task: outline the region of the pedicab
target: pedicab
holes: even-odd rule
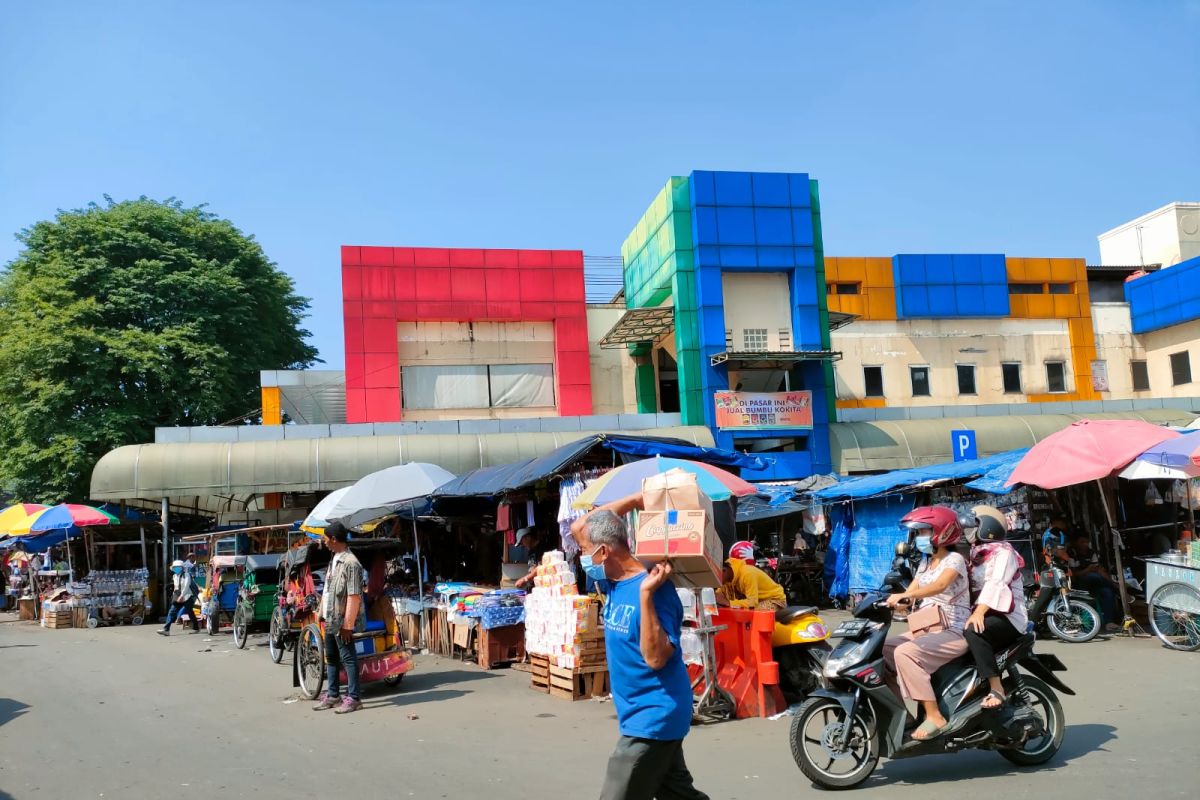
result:
[[[232,626],[239,602],[240,591],[245,575],[247,555],[213,555],[207,565],[204,588],[201,593],[201,611],[205,618],[206,631],[211,635],[217,635],[223,626]]]
[[[252,626],[270,621],[277,606],[277,590],[280,583],[280,562],[283,554],[254,554],[246,556],[243,582],[239,588],[237,604],[233,617],[233,637],[235,645],[240,649],[244,649]]]
[[[366,611],[366,630],[354,633],[354,643],[357,655],[360,684],[383,682],[389,686],[396,686],[413,667],[413,661],[400,634],[391,600],[385,593],[387,563],[405,550],[399,539],[351,539],[350,550],[362,564],[367,578],[363,600]],[[308,593],[294,616],[300,628],[294,648],[293,683],[306,699],[315,699],[319,694],[326,678],[326,656],[324,646],[324,624],[319,615],[319,597],[314,603],[315,593]],[[297,565],[297,583],[301,588],[315,587],[316,583],[313,573],[329,563],[329,551],[310,544],[305,555],[306,563]],[[344,673],[341,682],[345,686]]]
[[[323,586],[324,569],[330,558],[330,552],[317,542],[309,542],[288,550],[282,557],[280,563],[280,575],[275,601],[270,620],[269,639],[269,649],[272,660],[277,664],[281,663],[286,651],[295,649],[295,645],[304,626],[318,610]]]

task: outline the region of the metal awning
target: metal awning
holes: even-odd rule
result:
[[[765,351],[743,352],[728,351],[715,354],[710,359],[710,365],[715,366],[725,363],[735,363],[744,368],[780,367],[804,361],[839,361],[842,356],[841,352],[828,350],[773,352]]]
[[[103,456],[92,472],[90,497],[95,500],[147,500],[165,498],[244,498],[271,492],[308,492],[329,491],[351,485],[367,474],[391,466],[417,461],[436,464],[458,475],[477,469],[544,455],[561,446],[598,433],[618,433],[623,436],[651,436],[675,438],[700,447],[714,447],[713,433],[703,426],[681,426],[632,431],[582,431],[510,433],[386,435],[214,443],[203,442],[142,444],[119,447]]]
[[[607,349],[616,349],[632,344],[653,342],[674,326],[674,306],[662,306],[648,308],[628,309],[618,321],[599,342],[599,347]]]
[[[828,325],[831,332],[846,326],[859,318],[859,315],[842,312],[828,311]]]

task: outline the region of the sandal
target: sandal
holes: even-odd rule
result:
[[[940,726],[930,721],[926,720],[921,723],[912,733],[911,738],[916,741],[927,741],[937,736],[948,724]]]
[[[998,691],[993,690],[988,692],[988,693],[983,700],[981,706],[985,710],[996,710],[1002,707],[1006,700],[1006,696]],[[997,701],[995,705],[988,705],[988,701],[993,698]]]

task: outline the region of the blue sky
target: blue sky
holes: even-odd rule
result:
[[[1012,255],[1097,257],[1096,234],[1172,200],[1200,200],[1200,2],[624,3],[330,3],[27,3],[0,8],[0,263],[18,253],[12,234],[30,223],[110,194],[119,199],[144,195],[206,204],[256,237],[313,301],[312,338],[330,367],[342,367],[339,250],[341,244],[580,248],[590,255],[618,255],[622,240],[668,176],[700,169],[807,171],[821,181],[827,253],[834,255],[890,255],[897,252],[1004,252]]]

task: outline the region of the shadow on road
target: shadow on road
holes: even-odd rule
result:
[[[31,707],[27,704],[8,698],[0,698],[0,726],[1,726],[23,714]],[[7,796],[0,792],[0,800]]]
[[[36,647],[36,644],[11,644],[9,645],[0,645],[0,649],[19,648],[32,647]]]
[[[876,787],[899,783],[918,785],[948,783],[975,778],[992,777],[1030,771],[1052,771],[1064,767],[1073,760],[1094,751],[1104,751],[1107,743],[1118,738],[1114,726],[1098,724],[1067,725],[1062,747],[1054,758],[1044,766],[1019,769],[995,752],[970,751],[950,756],[920,757],[910,760],[888,761],[865,786]]]
[[[368,707],[377,707],[386,705],[406,706],[429,703],[457,698],[473,693],[473,689],[465,688],[460,689],[447,687],[501,677],[495,674],[466,670],[448,670],[450,671],[409,672],[396,690],[381,688],[382,695],[371,696],[373,692],[368,687],[364,702]]]

